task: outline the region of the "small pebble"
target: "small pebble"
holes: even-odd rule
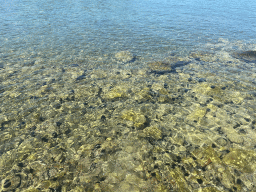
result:
[[[7,188],[11,186],[11,182],[8,178],[8,180],[5,180],[4,184],[4,188]]]
[[[60,109],[61,108],[61,104],[57,104],[55,105],[54,106],[55,109]]]
[[[97,149],[101,147],[101,144],[96,144],[95,147]]]
[[[242,183],[241,179],[237,179],[237,184],[241,185],[240,184]]]
[[[151,173],[151,176],[154,177],[156,176],[156,173]]]
[[[235,129],[241,126],[241,125],[237,123],[235,126],[232,127]]]
[[[206,79],[202,78],[201,77],[198,81],[199,83],[204,82],[206,82]]]
[[[70,64],[70,67],[78,67],[80,65],[76,64]]]
[[[86,75],[82,75],[78,77],[77,76],[76,81],[78,81],[86,78]]]
[[[239,132],[239,133],[244,134],[246,134],[246,131],[244,129],[240,129]]]
[[[43,137],[42,140],[44,142],[48,142],[48,139],[45,137]]]
[[[57,138],[58,134],[55,132],[53,133],[52,134],[53,138]]]
[[[19,168],[20,167],[24,167],[24,164],[22,163],[18,163]]]
[[[103,121],[107,120],[106,119],[106,118],[103,114],[101,117],[102,122]]]
[[[56,122],[57,127],[61,127],[59,126],[63,123],[59,122]]]
[[[197,179],[197,181],[200,185],[201,184],[203,183],[202,179]]]
[[[34,131],[32,131],[30,135],[33,137],[37,136],[36,135]]]

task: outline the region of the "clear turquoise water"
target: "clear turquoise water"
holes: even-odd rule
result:
[[[120,50],[132,50],[135,54],[140,55],[159,53],[165,53],[172,50],[185,49],[209,42],[215,42],[220,38],[228,39],[230,41],[238,41],[236,40],[248,41],[255,40],[256,28],[256,2],[252,0],[244,1],[223,1],[219,0],[215,1],[203,1],[197,0],[173,1],[163,0],[159,1],[147,0],[112,1],[93,0],[82,1],[77,0],[73,1],[25,1],[13,0],[11,1],[3,1],[0,10],[1,23],[0,28],[1,53],[4,54],[10,50],[17,51],[18,55],[20,50],[27,50],[57,52],[66,52],[83,49],[89,54],[105,54]]]

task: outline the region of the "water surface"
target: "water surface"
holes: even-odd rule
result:
[[[256,155],[255,151],[256,141],[255,127],[256,121],[256,44],[255,40],[256,28],[256,1],[201,1],[197,0],[175,1],[132,0],[120,1],[111,0],[77,1],[45,1],[13,0],[1,2],[0,11],[0,176],[1,191],[142,191],[256,191]]]

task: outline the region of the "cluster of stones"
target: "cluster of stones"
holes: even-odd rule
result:
[[[244,92],[237,90],[233,82],[223,82],[216,79],[194,77],[178,71],[172,72],[178,66],[189,65],[189,58],[184,59],[171,57],[165,61],[149,63],[149,72],[123,70],[115,71],[93,70],[88,72],[80,71],[73,77],[73,84],[68,85],[63,81],[44,84],[36,91],[32,91],[27,95],[18,94],[18,91],[11,94],[5,92],[4,98],[12,102],[10,110],[6,107],[0,117],[1,124],[0,153],[0,168],[1,191],[8,191],[79,191],[197,191],[209,192],[216,191],[255,191],[256,152],[252,149],[256,145],[255,126],[256,122],[255,109],[255,96],[252,91]],[[116,59],[124,64],[131,61],[135,58],[130,52],[120,52],[115,55]],[[198,54],[193,54],[194,59],[200,56],[206,62],[209,55],[204,55],[204,59]]]

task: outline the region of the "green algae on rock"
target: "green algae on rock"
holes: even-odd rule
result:
[[[147,137],[151,137],[155,139],[156,140],[162,139],[162,133],[161,129],[155,126],[150,126],[152,127],[146,127],[143,131],[146,135]]]
[[[135,127],[138,128],[143,128],[143,127],[145,124],[147,120],[146,117],[142,114],[138,112],[134,112],[133,110],[125,110],[124,112],[123,110],[122,117],[123,119],[133,122]]]
[[[119,61],[124,62],[129,62],[133,61],[135,57],[134,56],[130,51],[121,51],[115,54],[115,58]]]
[[[121,98],[127,97],[128,95],[127,91],[128,91],[127,87],[124,85],[120,86],[116,86],[110,90],[106,92],[105,91],[104,98],[110,99]]]
[[[231,152],[224,156],[223,161],[224,163],[228,165],[233,166],[239,170],[243,171],[241,172],[251,173],[255,172],[256,168],[256,155],[255,151],[250,150],[236,149],[232,149]]]

